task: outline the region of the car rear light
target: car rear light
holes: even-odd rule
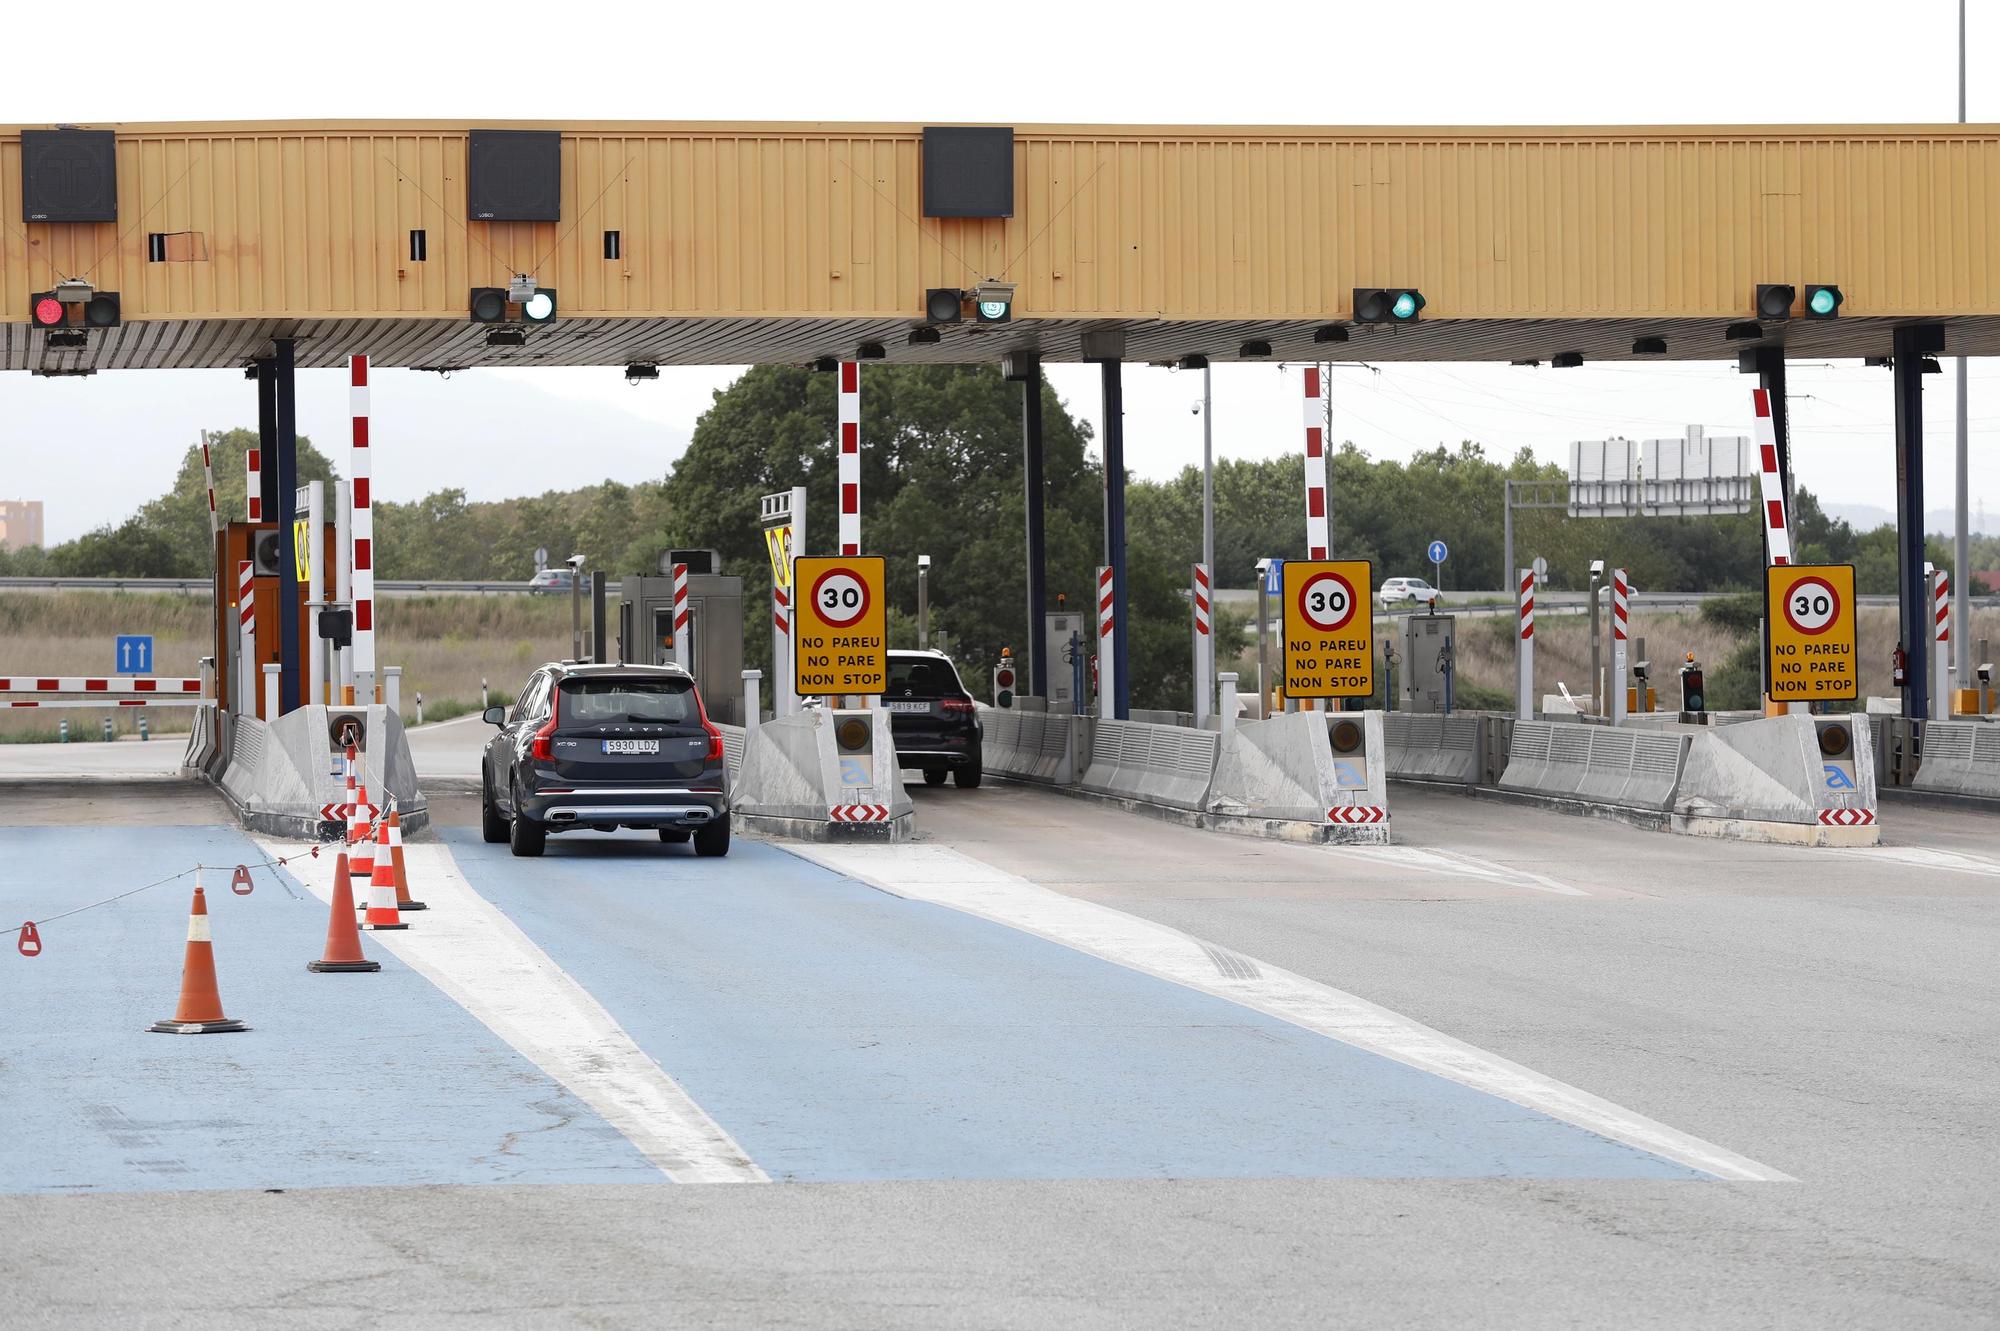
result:
[[[718,727],[704,718],[702,723],[709,737],[709,744],[707,754],[707,760],[712,762],[722,760],[724,756],[724,744],[722,735]]]
[[[947,698],[942,700],[941,705],[943,712],[950,714],[958,713],[969,714],[975,712],[975,704],[969,699]]]
[[[558,725],[560,707],[559,703],[560,691],[551,693],[551,709],[549,718],[534,734],[531,746],[531,755],[535,760],[554,762],[551,743]]]

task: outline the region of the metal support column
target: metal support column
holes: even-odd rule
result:
[[[276,382],[276,362],[273,357],[257,358],[253,363],[258,393],[258,427],[260,458],[260,496],[263,521],[272,521],[277,511],[277,469],[273,463],[277,432]]]
[[[1129,598],[1126,562],[1126,519],[1122,392],[1122,361],[1101,361],[1104,441],[1104,524],[1105,564],[1112,570],[1114,601],[1113,643],[1114,647],[1113,680],[1100,682],[1100,687],[1109,686],[1112,700],[1111,716],[1120,720],[1129,719]]]
[[[273,410],[276,450],[265,454],[264,472],[266,489],[276,486],[275,509],[267,498],[265,511],[276,515],[279,537],[279,693],[281,714],[295,710],[306,702],[297,552],[293,549],[298,515],[296,497],[298,479],[296,413],[295,343],[289,338],[273,342]]]
[[[1043,404],[1043,380],[1038,356],[1028,353],[1012,353],[1003,366],[1007,378],[1022,384],[1022,400],[1025,531],[1026,538],[1027,676],[1021,683],[1021,694],[1048,698],[1051,692],[1045,628],[1046,597],[1045,502]]]
[[[1903,697],[1903,716],[1923,719],[1929,715],[1929,658],[1933,611],[1925,582],[1925,551],[1922,384],[1923,362],[1926,355],[1942,349],[1942,328],[1933,324],[1898,327],[1893,334],[1894,409],[1896,450],[1898,549],[1899,637],[1906,655],[1906,687]]]

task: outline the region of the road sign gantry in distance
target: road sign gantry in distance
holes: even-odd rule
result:
[[[848,555],[833,557],[798,557],[793,563],[795,690],[801,695],[878,695],[886,691],[886,566],[884,557]]]
[[[1286,561],[1282,571],[1283,652],[1282,657],[1282,686],[1287,698],[1365,698],[1375,693],[1372,565],[1367,561]]]
[[[1766,677],[1773,702],[1853,701],[1860,697],[1853,565],[1785,565],[1767,567],[1767,645]]]

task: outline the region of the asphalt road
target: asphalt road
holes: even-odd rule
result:
[[[1993,1149],[2000,1050],[2000,844],[1991,815],[1885,805],[1885,847],[1837,852],[1699,841],[1445,794],[1393,791],[1397,847],[1297,847],[1202,833],[1041,791],[918,789],[922,839],[1077,899],[1188,931],[1237,964],[1293,970],[1785,1172],[1796,1183],[1550,1176],[1545,1165],[1505,1158],[1478,1177],[1415,1177],[1415,1162],[1516,1124],[1445,1128],[1436,1087],[1408,1101],[1369,1099],[1372,1071],[1312,1071],[1326,1052],[1242,1013],[1218,1022],[1187,992],[1010,931],[851,884],[750,841],[720,869],[636,837],[559,838],[541,866],[517,866],[470,834],[472,800],[437,800],[441,841],[476,891],[590,992],[758,1158],[810,1180],[748,1187],[557,1181],[578,1169],[629,1174],[618,1140],[499,1048],[451,1035],[462,1006],[403,970],[394,1020],[371,1032],[347,1011],[283,1010],[296,956],[261,969],[243,956],[324,911],[302,888],[226,903],[235,961],[224,990],[262,1006],[266,1046],[105,1035],[97,999],[64,1008],[20,958],[0,958],[0,1097],[17,1137],[0,1164],[0,1291],[9,1325],[966,1327],[1991,1326],[2000,1321],[2000,1168]],[[417,1186],[31,1189],[20,1182],[52,1155],[102,1156],[101,1177],[159,1168],[159,1148],[22,1144],[68,1068],[102,1103],[217,1044],[218,1076],[284,1077],[255,1061],[287,1022],[311,1028],[326,1057],[293,1069],[303,1086],[339,1067],[346,1079],[280,1120],[288,1147],[261,1167],[363,1176],[421,1140],[439,1181]],[[149,823],[179,837],[222,837],[220,807],[186,788],[0,788],[0,898],[33,900],[54,853],[98,895],[176,846],[91,830]],[[190,1161],[250,1109],[214,1110],[197,1082],[151,1128]],[[157,957],[122,950],[160,931],[100,910],[102,966],[138,971],[139,1003],[160,1004]],[[482,1125],[511,1112],[544,1137],[493,1153]],[[332,1125],[315,1151],[293,1141],[317,1112]],[[82,1114],[35,1129],[56,1138],[105,1119]],[[396,948],[422,965],[423,918]],[[1362,1119],[1354,1103],[1405,1107]],[[479,1055],[438,1058],[439,1040]]]

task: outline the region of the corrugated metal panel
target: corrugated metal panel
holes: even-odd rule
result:
[[[1004,277],[1018,282],[1024,318],[1294,321],[1345,316],[1355,284],[1417,284],[1430,300],[1425,319],[1716,318],[1743,312],[1755,281],[1839,281],[1848,296],[1843,315],[2000,314],[2000,235],[1987,210],[2000,196],[2000,131],[1993,127],[1854,130],[1369,131],[1020,128],[1016,217],[1002,221],[922,220],[916,126],[574,126],[565,131],[562,224],[464,223],[464,129],[431,125],[138,126],[120,130],[120,224],[6,227],[0,249],[6,320],[24,319],[24,294],[71,274],[122,292],[128,319],[461,316],[466,290],[526,269],[560,290],[566,315],[675,317],[916,317],[924,288]],[[0,210],[20,217],[18,132],[0,130]],[[149,232],[181,233],[190,261],[147,262]],[[408,233],[426,230],[430,259],[410,261]],[[622,258],[602,258],[603,230],[621,231]]]

